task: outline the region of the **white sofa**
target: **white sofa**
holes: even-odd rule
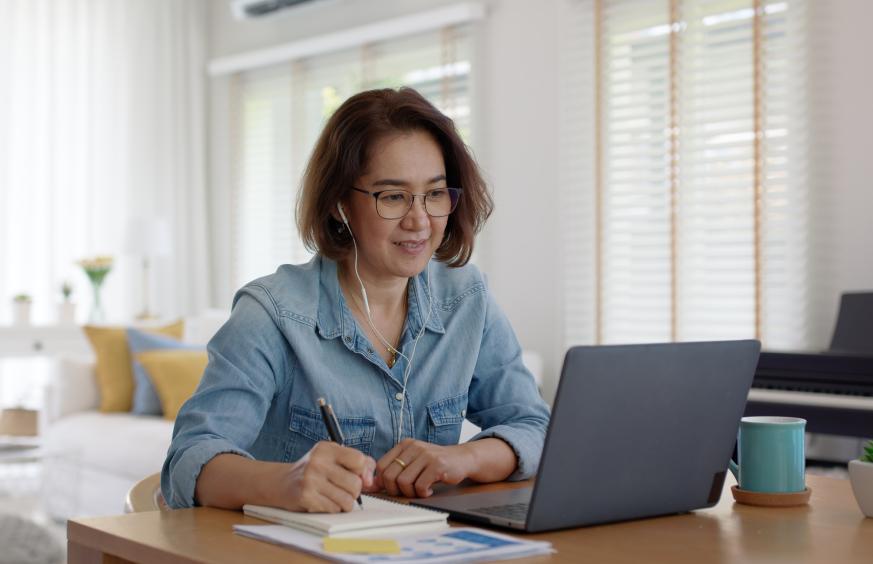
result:
[[[143,416],[126,413],[102,413],[98,411],[99,397],[93,358],[64,358],[59,361],[58,368],[46,390],[44,431],[44,443],[47,454],[44,470],[43,505],[47,513],[56,520],[64,520],[71,517],[109,515],[123,513],[125,497],[130,487],[146,476],[160,471],[171,439],[174,422],[155,416]],[[226,319],[226,315],[210,315],[186,320],[184,341],[191,343],[205,343]],[[541,358],[534,353],[525,352],[524,361],[541,384]],[[460,441],[467,440],[479,431],[478,427],[465,420]]]
[[[130,487],[146,476],[160,471],[172,436],[173,422],[157,416],[144,416],[127,413],[100,413],[99,408],[99,391],[94,370],[94,357],[61,358],[46,388],[42,427],[45,456],[44,466],[43,507],[53,519],[62,520],[75,516],[117,515],[123,511],[125,496]],[[196,317],[186,318],[184,342],[204,345],[227,318],[227,312],[211,311]]]

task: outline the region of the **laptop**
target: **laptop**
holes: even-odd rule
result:
[[[534,487],[413,500],[412,504],[448,512],[453,519],[532,532],[545,531],[687,512],[715,505],[719,500],[760,351],[758,340],[573,347],[566,354]]]

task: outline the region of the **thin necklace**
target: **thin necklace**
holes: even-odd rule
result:
[[[390,370],[396,364],[397,356],[401,352],[390,344],[392,343],[386,341],[384,344],[388,353],[391,355],[386,363]],[[351,305],[357,310],[359,314],[366,318],[369,318],[359,302],[359,299],[354,292],[349,292]],[[398,338],[398,345],[399,343],[399,336]]]

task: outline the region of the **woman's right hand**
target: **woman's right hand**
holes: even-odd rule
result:
[[[292,511],[319,512],[335,513],[352,511],[363,488],[372,488],[376,463],[374,459],[352,448],[342,446],[335,443],[322,441],[317,443],[303,458],[291,464],[283,464],[280,471],[278,496],[274,499],[281,502],[284,507]]]

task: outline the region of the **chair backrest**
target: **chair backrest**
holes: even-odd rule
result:
[[[854,292],[842,294],[836,323],[830,346],[830,351],[841,352],[864,353],[873,354],[873,292]]]
[[[160,486],[160,473],[155,473],[144,478],[132,486],[127,494],[125,502],[125,513],[161,510],[168,510],[169,508],[165,502],[161,493]]]

